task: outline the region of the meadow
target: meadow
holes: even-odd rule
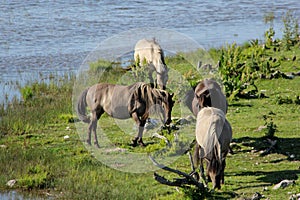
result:
[[[269,41],[267,36],[266,42],[262,44],[254,40],[240,46],[233,44],[217,49],[210,49],[208,52],[215,62],[219,61],[218,70],[214,72],[223,84],[226,95],[229,101],[229,108],[227,117],[233,128],[232,154],[228,155],[225,173],[225,183],[220,190],[212,191],[200,191],[193,187],[179,188],[162,185],[154,180],[153,171],[142,173],[132,173],[120,171],[110,167],[99,161],[85,145],[85,129],[77,128],[84,126],[73,112],[72,103],[73,88],[76,80],[75,75],[54,78],[50,83],[33,82],[19,89],[23,100],[15,100],[6,105],[0,106],[0,191],[14,190],[35,198],[48,199],[251,199],[255,193],[260,193],[266,199],[288,199],[291,195],[300,193],[300,185],[298,177],[300,176],[300,116],[300,97],[299,86],[300,56],[299,41],[292,40],[284,42],[284,38],[277,41]],[[145,138],[146,147],[130,147],[130,141],[133,136],[122,133],[108,116],[103,115],[98,123],[102,130],[112,133],[109,139],[115,145],[129,152],[140,153],[150,153],[158,150],[166,145],[162,140],[150,137]],[[106,82],[115,82],[117,77],[122,77],[128,71],[104,61],[100,61],[91,65],[91,70],[87,73],[92,77],[89,81]],[[202,78],[202,74],[210,74],[192,67],[180,54],[166,58],[166,63],[181,74],[193,86]],[[189,144],[185,136],[194,134],[194,123],[184,125],[177,125],[178,129],[174,129],[170,132],[163,130],[159,133],[174,142],[174,132],[179,133],[179,144],[169,151],[179,151],[186,148]],[[186,117],[192,114],[187,112],[182,115],[180,102],[182,95],[174,86],[172,90],[177,95],[174,109],[172,115],[174,125],[180,117]],[[182,153],[170,166],[185,172],[190,172],[190,163],[187,155]],[[273,186],[283,180],[295,180],[292,185],[274,190]],[[156,172],[170,179],[177,177],[158,168]],[[11,188],[6,183],[10,180],[17,180]],[[278,142],[269,149],[271,140]],[[97,78],[97,73],[102,73],[101,79]]]

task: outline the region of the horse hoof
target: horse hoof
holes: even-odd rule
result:
[[[86,141],[88,145],[91,145],[91,142],[92,141],[88,140]]]
[[[144,144],[142,139],[141,138],[138,142],[141,147],[146,147],[146,145]]]
[[[146,147],[146,145],[142,142],[141,142],[138,144],[142,147]]]
[[[94,145],[98,148],[100,148],[100,144],[99,146],[98,142],[95,142]]]
[[[137,138],[136,138],[132,140],[132,146],[135,147],[137,146]]]

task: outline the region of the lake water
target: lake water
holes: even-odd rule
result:
[[[17,88],[12,89],[12,85],[23,84],[28,81],[42,78],[49,73],[60,74],[76,71],[88,53],[96,47],[102,41],[112,36],[131,29],[147,27],[159,27],[180,32],[190,37],[206,48],[215,47],[234,42],[241,43],[255,38],[263,39],[263,33],[269,26],[264,23],[264,17],[266,13],[273,12],[275,16],[274,25],[277,37],[281,37],[282,29],[282,22],[281,18],[287,10],[293,10],[296,16],[300,16],[300,0],[261,1],[257,0],[250,1],[240,0],[204,0],[200,1],[192,0],[187,3],[180,0],[166,1],[149,1],[131,0],[123,1],[119,0],[113,1],[109,0],[89,1],[34,1],[30,0],[26,1],[12,0],[8,1],[2,0],[0,8],[0,90],[3,95],[0,99],[0,103],[6,95],[10,98],[18,93]]]

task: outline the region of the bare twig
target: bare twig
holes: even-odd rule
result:
[[[154,173],[155,179],[156,180],[161,183],[164,184],[171,186],[179,186],[181,187],[187,184],[194,185],[199,189],[202,190],[206,189],[205,188],[203,184],[199,182],[194,178],[190,175],[186,173],[169,167],[158,163],[152,156],[149,156],[150,160],[152,161],[154,165],[162,169],[170,172],[175,173],[179,175],[185,177],[182,179],[176,179],[173,181],[168,180],[165,178],[161,176],[156,173]]]
[[[267,140],[270,145],[270,147],[262,152],[261,155],[262,156],[269,154],[272,149],[275,149],[276,143],[277,145],[277,140],[272,141],[272,140],[269,139]]]
[[[168,147],[169,145],[170,147],[170,143],[167,138],[155,132],[155,133],[152,134],[152,137],[157,137],[157,138],[165,140],[165,141]]]

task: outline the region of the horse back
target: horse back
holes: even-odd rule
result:
[[[226,119],[223,111],[217,108],[210,107],[206,107],[201,109],[197,116],[196,129],[196,137],[197,143],[201,146],[202,150],[202,157],[210,157],[209,153],[210,154],[216,146],[220,147],[222,152],[228,151],[228,150],[232,135],[231,127],[229,123]]]
[[[138,41],[135,47],[135,49],[134,56],[136,62],[139,57],[140,62],[139,65],[143,64],[143,60],[146,59],[147,63],[152,63],[155,65],[157,65],[159,63],[165,64],[163,51],[159,44],[153,40],[149,40],[143,39]]]
[[[126,119],[130,117],[130,115],[128,109],[129,104],[134,90],[133,86],[113,85],[115,84],[105,83],[98,83],[100,84],[93,85],[89,90],[87,94],[87,101],[89,108],[90,106],[91,111],[97,111],[95,112],[102,110],[108,114],[109,115],[115,118]]]

